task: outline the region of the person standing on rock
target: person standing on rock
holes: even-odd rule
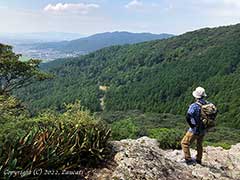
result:
[[[201,105],[204,105],[208,103],[203,99],[208,95],[205,93],[205,89],[201,87],[197,87],[193,92],[192,94],[195,99],[195,103],[191,104],[188,109],[186,119],[190,127],[187,132],[183,138],[181,142],[182,149],[184,153],[184,156],[186,164],[191,165],[189,164],[194,164],[196,163],[201,164],[203,151],[203,143],[204,135],[206,134],[206,130],[204,126],[203,122],[201,119]],[[197,153],[196,158],[197,159],[193,160],[190,153],[190,147],[191,145],[195,140],[197,144]]]

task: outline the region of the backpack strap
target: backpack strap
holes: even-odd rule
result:
[[[203,104],[201,102],[197,101],[195,103],[200,106],[200,112],[199,117],[200,115],[200,121],[202,121],[203,120],[201,110],[202,112],[202,108]],[[199,123],[200,123],[199,121],[198,125],[199,127]]]
[[[202,106],[208,104],[209,104],[209,102],[205,100],[203,101],[205,101],[204,104],[202,104],[199,100],[194,103],[198,104],[202,109]]]
[[[202,108],[203,104],[202,104],[198,101],[194,102],[197,104]]]

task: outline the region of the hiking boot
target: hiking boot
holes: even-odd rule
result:
[[[185,163],[188,165],[192,165],[195,166],[196,164],[197,163],[193,160],[191,159],[187,160],[189,159],[185,159],[180,162]]]
[[[196,163],[201,165],[202,164],[201,160],[196,160]]]
[[[201,165],[202,164],[201,160],[197,160],[196,158],[192,158],[193,161],[197,164]]]

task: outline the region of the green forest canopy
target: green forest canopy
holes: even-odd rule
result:
[[[216,28],[207,28],[191,32],[165,40],[158,40],[131,45],[119,46],[114,46],[102,49],[93,53],[75,58],[69,58],[55,61],[51,63],[44,64],[42,68],[56,75],[54,79],[47,81],[34,84],[15,93],[26,102],[31,102],[30,106],[34,113],[42,109],[51,107],[61,110],[64,103],[74,102],[76,99],[80,99],[82,104],[94,111],[101,111],[100,99],[105,93],[105,103],[106,111],[126,110],[137,109],[148,112],[180,114],[184,115],[187,108],[193,99],[190,93],[198,86],[202,86],[206,89],[210,101],[214,102],[218,107],[220,111],[218,121],[232,127],[240,128],[240,65],[240,24],[236,25]],[[107,92],[103,92],[98,89],[100,85],[110,86]]]

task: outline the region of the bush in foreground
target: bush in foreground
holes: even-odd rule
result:
[[[88,111],[83,110],[79,103],[77,103],[66,106],[66,112],[62,114],[50,112],[45,113],[33,119],[29,119],[16,123],[13,133],[18,134],[19,130],[22,134],[24,130],[27,132],[22,138],[12,139],[15,135],[1,134],[0,157],[0,169],[2,174],[6,170],[30,170],[38,168],[46,169],[65,170],[81,169],[83,167],[95,166],[106,157],[107,151],[107,145],[110,134],[110,129],[105,126],[101,121],[92,117]]]

